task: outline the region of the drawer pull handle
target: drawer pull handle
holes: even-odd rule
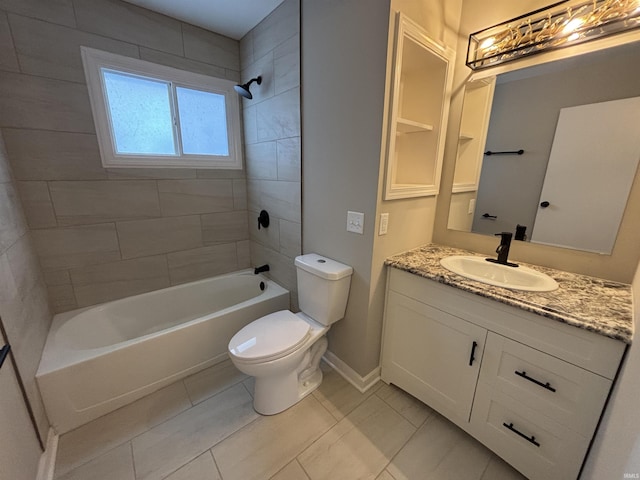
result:
[[[479,344],[475,341],[473,341],[472,346],[472,348],[469,361],[469,366],[472,366],[473,362],[475,359],[475,351],[478,345]]]
[[[529,437],[524,434],[513,427],[513,423],[503,423],[503,426],[515,433],[519,436],[538,447],[540,447],[540,443],[539,443],[535,440],[535,436],[533,436]]]
[[[525,371],[520,372],[516,370],[514,373],[519,376],[546,389],[552,392],[556,392],[556,389],[550,386],[549,382],[543,384],[543,383],[533,378],[528,376]]]

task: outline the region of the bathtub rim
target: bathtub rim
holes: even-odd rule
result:
[[[40,362],[35,376],[37,377],[55,372],[59,370],[73,366],[105,354],[160,335],[183,328],[191,324],[207,320],[252,303],[257,297],[271,298],[285,293],[289,294],[289,291],[274,281],[260,274],[254,274],[252,269],[245,269],[197,280],[130,296],[57,314],[53,318],[46,339]],[[57,332],[64,323],[83,312],[93,309],[99,309],[112,304],[139,297],[152,293],[176,290],[182,288],[232,276],[248,275],[261,277],[268,287],[257,296],[223,309],[206,314],[168,328],[123,341],[116,344],[93,348],[83,349],[70,349],[57,342],[55,338]]]

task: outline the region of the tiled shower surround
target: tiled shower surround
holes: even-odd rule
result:
[[[0,36],[5,46],[0,55],[0,125],[54,311],[61,312],[265,263],[272,264],[272,277],[287,288],[295,288],[293,257],[300,252],[299,45],[299,1],[287,0],[240,42],[117,0],[63,0],[56,2],[8,0],[0,8]],[[195,72],[238,81],[258,70],[266,80],[251,102],[244,102],[246,149],[244,170],[168,169],[102,169],[80,55],[82,45]],[[273,219],[268,231],[257,231],[257,211],[267,208]]]

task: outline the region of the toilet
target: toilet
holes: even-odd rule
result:
[[[295,314],[288,310],[279,311],[260,318],[244,327],[232,337],[228,349],[230,358],[238,370],[255,378],[254,399],[254,408],[259,414],[270,415],[279,413],[292,406],[316,389],[322,381],[322,372],[319,367],[320,360],[327,348],[326,334],[332,324],[344,317],[353,268],[317,254],[307,254],[296,257],[298,295],[301,312]]]

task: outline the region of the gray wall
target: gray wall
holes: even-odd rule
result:
[[[245,172],[181,169],[102,169],[79,51],[81,45],[236,81],[240,78],[239,42],[117,0],[64,0],[53,2],[34,0],[8,0],[0,3],[0,36],[3,46],[0,56],[0,124],[45,278],[54,310],[59,312],[247,267],[250,254]]]
[[[378,365],[370,361],[367,345],[367,338],[371,267],[380,155],[385,80],[387,37],[389,17],[389,0],[372,2],[366,0],[326,1],[304,0],[302,4],[302,55],[303,181],[303,251],[319,253],[352,266],[354,271],[351,281],[351,289],[345,318],[333,325],[329,335],[329,349],[362,376]],[[348,209],[365,213],[364,235],[346,232],[346,218]]]
[[[253,265],[269,264],[271,277],[292,292],[291,298],[293,309],[297,309],[297,292],[294,258],[301,253],[301,161],[300,136],[300,0],[286,0],[240,41],[242,76],[243,83],[261,74],[263,80],[261,85],[251,84],[252,100],[243,99],[243,108],[249,220],[249,231],[251,242],[251,260]],[[257,217],[262,209],[268,210],[271,222],[269,228],[257,230]]]
[[[47,299],[47,292],[33,247],[29,232],[11,174],[3,141],[0,134],[0,317],[7,334],[8,340],[12,347],[12,352],[27,394],[38,428],[41,441],[46,441],[49,424],[35,379],[36,373],[51,320],[51,315]],[[33,427],[30,425],[24,425],[25,430]],[[10,361],[3,368],[10,368]],[[12,448],[9,444],[1,448]]]

